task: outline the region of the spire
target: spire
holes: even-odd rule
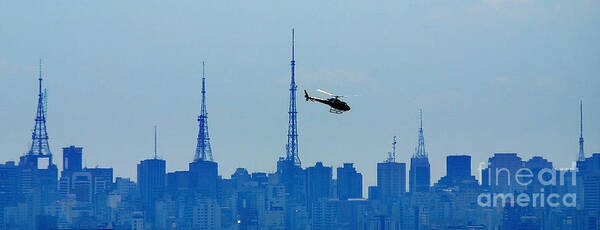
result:
[[[423,124],[422,113],[422,109],[420,109],[419,117],[420,119],[420,127],[418,133],[418,145],[413,156],[415,158],[428,158],[427,153],[425,149],[424,137],[423,132]]]
[[[298,141],[297,122],[296,99],[296,90],[297,86],[295,82],[295,48],[295,44],[294,29],[292,29],[292,44],[291,67],[291,72],[290,95],[290,101],[288,114],[289,118],[288,125],[288,141],[286,147],[286,160],[293,163],[295,165],[299,167],[301,163],[298,154]]]
[[[49,148],[48,140],[48,136],[46,128],[46,110],[44,100],[45,95],[42,90],[42,61],[40,58],[39,67],[39,76],[38,81],[39,85],[38,92],[38,102],[34,129],[32,133],[32,144],[28,154],[32,154],[46,156],[52,156],[51,152]]]
[[[154,129],[154,159],[157,159],[157,127],[155,124]]]
[[[197,145],[194,160],[197,161],[199,160],[204,161],[213,161],[212,152],[211,148],[209,135],[208,130],[208,125],[206,103],[206,98],[205,79],[204,64],[204,60],[202,63],[202,91],[201,112],[197,120],[199,123],[199,131],[197,139]]]
[[[582,106],[582,102],[580,99],[580,128],[579,147],[579,152],[577,160],[580,161],[585,161],[584,145],[583,130],[583,119]]]

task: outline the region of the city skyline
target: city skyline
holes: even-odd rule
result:
[[[423,128],[422,109],[419,109],[419,126],[418,130],[419,136],[417,143],[417,146],[414,151],[412,157],[427,156],[422,138],[423,138]],[[200,117],[203,116],[206,118],[205,95],[205,84],[204,61],[202,61],[203,70],[202,73],[202,97],[201,116],[199,116],[198,121],[200,121]],[[582,145],[583,139],[583,134],[582,134],[584,125],[583,124],[583,102],[581,99],[579,102],[579,117],[580,121],[579,126],[580,136],[580,146],[579,150],[584,147]],[[157,137],[156,124],[154,127],[154,133],[153,146],[154,150],[151,157],[140,159],[140,161],[147,160],[156,159],[167,160],[158,156],[157,149]],[[45,92],[41,92],[46,90],[46,88],[43,88],[41,83],[43,79],[42,68],[42,60],[40,59],[38,80],[39,84],[38,90],[39,92],[38,97],[43,99]],[[343,162],[342,165],[337,165],[327,164],[327,162],[317,161],[314,163],[324,163],[325,166],[334,167],[341,167],[348,163],[354,164],[357,162]],[[61,158],[54,157],[54,162],[58,167],[59,170],[63,170],[61,166],[62,164]],[[437,176],[439,177],[429,179],[431,185],[432,185],[444,176],[443,174]],[[468,153],[450,153],[443,156],[452,156],[467,155],[471,157]],[[395,152],[397,142],[394,136],[391,150]],[[593,154],[598,152],[588,150],[585,154],[585,157],[589,157]],[[135,175],[127,176],[116,175],[116,176],[134,179],[135,182],[137,179]],[[479,171],[475,170],[474,175],[477,179],[481,182]],[[375,184],[366,184],[362,186],[365,194],[369,186],[373,185]],[[389,155],[388,158],[379,160],[377,163],[381,163],[390,161]],[[275,166],[272,170],[262,171],[249,171],[252,172],[273,172],[277,169]],[[231,174],[218,174],[224,178],[230,178]],[[197,140],[199,144],[205,141],[200,139],[201,134],[199,134]],[[491,152],[489,156],[490,157],[497,153],[505,153],[503,152]],[[302,165],[303,168],[306,168],[314,166],[314,164],[310,165]],[[406,162],[402,161],[396,161],[396,162],[408,164],[410,166],[410,161]],[[84,168],[91,168],[98,167],[98,165],[89,167],[85,164]],[[472,166],[476,166],[480,164],[480,163],[471,162]],[[45,117],[45,112],[43,112],[49,108],[43,108],[42,113]],[[70,146],[68,144],[67,146],[57,147],[60,148],[66,148]],[[204,125],[200,125],[200,130],[203,130]],[[579,158],[581,151],[579,151],[576,158]],[[406,187],[411,187],[407,180]],[[221,165],[218,169],[227,168]],[[236,168],[241,168],[248,169],[248,168],[242,166]],[[176,169],[174,170],[166,170],[169,171],[176,171],[182,169]],[[84,149],[85,149],[85,146],[76,146]],[[546,159],[552,161],[552,159],[542,156]],[[109,162],[107,165],[100,165],[111,167]],[[524,153],[514,152],[518,154],[522,155]],[[507,150],[506,153],[514,153]],[[541,156],[539,155],[535,155],[530,157]],[[210,155],[210,161],[213,161]],[[530,158],[524,158],[525,161]],[[193,162],[193,159],[188,162]],[[217,163],[219,161],[213,160]],[[285,156],[278,156],[280,157],[286,157]],[[360,172],[359,168],[356,169]],[[70,147],[74,147],[71,144]],[[201,151],[197,149],[196,151]],[[19,155],[21,156],[25,154]],[[85,160],[85,156],[83,159]]]
[[[584,99],[584,133],[587,156],[600,150],[600,124],[594,118],[599,113],[597,66],[597,46],[593,45],[598,32],[590,29],[598,14],[592,14],[599,8],[594,3],[533,3],[529,5],[514,3],[484,4],[472,11],[472,5],[463,2],[453,7],[461,12],[444,11],[445,4],[418,5],[389,4],[391,10],[381,12],[405,30],[387,26],[361,34],[353,32],[356,27],[363,29],[372,24],[361,24],[356,20],[343,23],[344,10],[359,3],[341,6],[331,3],[322,6],[331,16],[316,16],[317,20],[332,20],[323,27],[315,27],[308,10],[294,4],[279,6],[284,9],[298,7],[298,14],[288,21],[265,23],[271,27],[260,32],[234,25],[237,20],[248,18],[260,23],[285,16],[286,9],[272,16],[261,16],[260,4],[243,10],[247,15],[203,27],[199,21],[206,21],[225,8],[220,5],[206,6],[216,11],[203,16],[193,7],[180,14],[185,24],[171,18],[164,23],[154,17],[162,12],[154,4],[147,5],[149,13],[135,13],[154,29],[135,26],[141,22],[117,11],[112,22],[122,20],[123,26],[111,28],[106,16],[91,14],[78,20],[68,20],[80,17],[77,6],[68,6],[62,16],[43,13],[61,7],[49,3],[36,6],[29,10],[2,10],[2,20],[14,22],[14,26],[2,25],[7,34],[17,35],[0,38],[1,48],[14,57],[0,56],[0,107],[5,108],[0,127],[7,132],[0,133],[1,161],[14,160],[27,151],[34,109],[35,82],[38,56],[44,59],[45,84],[49,92],[48,128],[51,151],[57,153],[63,146],[83,146],[88,168],[96,165],[115,167],[115,175],[135,178],[134,164],[153,156],[153,125],[160,126],[159,151],[167,162],[167,171],[184,170],[193,157],[200,100],[200,60],[206,60],[211,124],[211,144],[222,175],[228,178],[238,166],[253,171],[274,171],[277,158],[284,155],[287,101],[286,95],[289,84],[289,29],[296,27],[297,47],[297,78],[299,89],[323,88],[341,94],[361,94],[348,100],[353,111],[342,116],[331,116],[324,107],[298,101],[299,140],[303,167],[312,166],[317,160],[335,168],[351,161],[365,178],[364,187],[375,184],[376,163],[385,160],[391,136],[398,136],[398,161],[407,163],[417,144],[418,109],[423,107],[427,146],[430,155],[432,183],[442,176],[445,167],[442,159],[449,153],[472,155],[472,166],[486,160],[495,152],[517,152],[526,159],[541,153],[559,167],[568,167],[576,158],[579,133],[578,101]],[[360,11],[376,25],[385,20],[377,16],[378,6]],[[585,16],[558,23],[554,17],[572,18],[570,11],[552,11],[557,4]],[[52,32],[50,28],[66,31],[82,31],[81,37],[71,38]],[[482,18],[482,24],[457,26],[489,12],[500,14]],[[506,15],[510,6],[521,6],[515,19]],[[181,7],[193,3],[183,3],[166,7],[168,16]],[[456,38],[455,30],[475,41],[465,43]],[[96,30],[122,35],[122,40],[116,40]],[[27,21],[14,18],[40,18],[42,14],[50,19]],[[28,9],[28,3],[15,3],[14,9]],[[481,51],[497,51],[498,55],[474,55]],[[173,32],[182,36],[162,38],[153,35],[168,35]],[[484,30],[489,26],[498,31],[487,35]],[[105,5],[86,4],[102,8],[112,6],[110,2]],[[84,29],[76,21],[92,24]],[[48,34],[48,40],[38,41],[42,34]],[[502,26],[495,26],[494,20],[502,20]],[[188,28],[203,28],[196,34]],[[466,12],[466,18],[452,18]],[[543,12],[527,17],[527,12]],[[539,36],[547,39],[538,45]],[[447,22],[437,21],[436,17],[443,17]],[[528,33],[520,34],[530,27],[534,29]],[[574,47],[572,37],[579,37]],[[337,27],[328,33],[324,28]],[[585,29],[570,32],[572,27]],[[19,28],[41,28],[35,31]],[[92,12],[84,6],[83,12]],[[25,13],[16,17],[15,12]]]

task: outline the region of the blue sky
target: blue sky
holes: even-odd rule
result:
[[[347,98],[352,110],[342,115],[329,114],[325,106],[298,100],[300,157],[305,167],[319,161],[337,167],[352,161],[364,175],[366,185],[375,185],[376,163],[385,159],[394,135],[398,136],[398,159],[407,163],[417,144],[418,109],[423,107],[425,138],[432,167],[433,183],[445,172],[445,155],[472,154],[474,170],[494,152],[518,152],[524,159],[539,154],[554,162],[556,167],[568,167],[577,155],[579,99],[584,99],[584,133],[587,153],[600,152],[600,94],[598,89],[600,85],[600,2],[592,0],[561,1],[557,0],[377,1],[274,1],[98,1],[1,1],[0,9],[0,161],[15,160],[28,150],[36,103],[37,62],[40,57],[44,60],[45,85],[49,92],[48,130],[55,158],[61,158],[61,148],[70,145],[83,146],[87,166],[114,167],[116,176],[135,177],[135,164],[153,155],[153,126],[158,124],[159,156],[167,160],[167,171],[184,170],[193,157],[197,132],[196,117],[200,111],[201,61],[206,60],[209,122],[214,157],[224,177],[229,177],[236,167],[245,167],[252,171],[274,171],[276,159],[284,153],[286,140],[291,27],[296,29],[297,81],[300,89],[314,90],[320,88],[340,94],[360,96]]]

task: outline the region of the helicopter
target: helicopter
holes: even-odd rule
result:
[[[336,114],[342,114],[342,113],[350,110],[350,108],[347,103],[339,99],[340,98],[345,96],[335,95],[333,94],[320,89],[317,89],[317,91],[330,96],[332,98],[326,99],[309,96],[306,90],[304,90],[305,94],[305,97],[306,101],[316,101],[330,106],[331,107],[329,112]]]

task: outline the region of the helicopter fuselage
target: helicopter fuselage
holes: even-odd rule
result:
[[[307,101],[309,100],[319,102],[328,105],[333,109],[343,112],[351,110],[347,103],[341,100],[337,97],[333,97],[328,99],[321,98],[309,96],[307,92],[305,90],[305,97]]]

